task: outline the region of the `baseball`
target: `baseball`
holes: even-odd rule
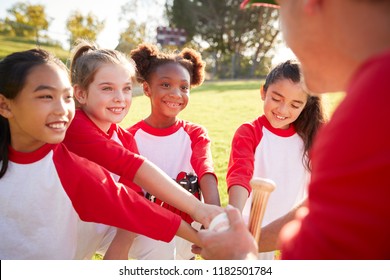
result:
[[[210,230],[218,232],[225,231],[230,228],[229,220],[226,213],[224,212],[214,217],[209,226],[209,230]]]

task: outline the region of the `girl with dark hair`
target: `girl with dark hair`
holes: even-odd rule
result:
[[[11,54],[0,61],[0,144],[1,169],[0,186],[0,259],[81,259],[90,258],[102,242],[103,235],[89,235],[81,226],[80,220],[105,224],[146,235],[160,240],[169,241],[177,234],[197,242],[196,234],[176,215],[149,202],[126,186],[115,183],[110,173],[100,166],[72,153],[61,143],[74,116],[75,108],[72,89],[66,66],[52,55],[40,48]],[[134,182],[139,184],[154,185],[154,179],[160,184],[176,186],[169,178],[142,158],[133,155],[127,159],[134,166],[133,175]],[[194,204],[196,217],[207,225],[211,218],[220,212],[219,209],[206,208],[194,198]],[[190,201],[190,196],[183,192],[183,197]],[[81,241],[88,240],[87,244]]]
[[[273,180],[276,184],[276,190],[271,193],[264,216],[262,226],[266,225],[287,213],[296,206],[301,204],[305,200],[306,194],[306,188],[310,178],[310,160],[309,153],[315,136],[319,128],[325,121],[320,98],[309,94],[303,84],[300,66],[297,62],[289,60],[276,66],[267,76],[264,85],[261,89],[261,97],[264,102],[264,115],[251,122],[241,125],[237,130],[232,141],[232,145],[227,174],[227,182],[229,197],[229,203],[242,211],[244,219],[248,221],[251,202],[251,188],[249,183],[252,177],[263,177]],[[273,252],[261,254],[260,259],[273,259]]]
[[[217,180],[214,170],[210,147],[210,140],[204,127],[178,118],[178,114],[185,109],[189,101],[190,89],[203,83],[205,70],[205,65],[199,53],[192,49],[186,48],[179,52],[172,53],[159,51],[156,46],[148,44],[142,44],[131,52],[131,56],[136,63],[139,75],[137,80],[142,84],[145,95],[150,99],[151,109],[149,116],[132,126],[129,130],[134,136],[140,153],[158,166],[170,177],[207,204],[220,205]],[[133,252],[135,258],[148,259],[191,259],[195,256],[191,251],[191,244],[182,239],[177,238],[168,244],[155,241],[140,235],[135,241],[130,251]],[[183,219],[190,224],[196,225],[187,213],[181,212],[170,205],[162,202],[161,198],[148,195],[149,199],[162,206],[176,213],[180,213]]]

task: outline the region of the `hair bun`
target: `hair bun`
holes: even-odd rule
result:
[[[137,78],[139,82],[143,82],[145,79],[145,75],[148,71],[152,63],[153,58],[157,57],[157,56],[159,52],[157,48],[153,45],[144,43],[145,44],[140,44],[137,48],[137,49],[132,50],[130,53],[131,58],[135,61],[139,75],[139,77]]]
[[[180,54],[182,58],[190,61],[193,67],[193,73],[191,79],[191,85],[193,86],[197,86],[202,84],[204,80],[204,73],[205,63],[202,59],[201,54],[193,49],[189,48],[184,48],[181,52]]]

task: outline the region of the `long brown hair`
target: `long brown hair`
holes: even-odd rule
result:
[[[311,170],[309,153],[316,135],[320,127],[327,121],[322,102],[321,97],[312,94],[305,88],[300,65],[297,61],[291,60],[287,60],[273,68],[266,78],[264,86],[264,91],[266,91],[270,85],[282,79],[288,79],[295,83],[301,83],[305,91],[308,95],[307,102],[304,108],[297,119],[293,123],[293,124],[298,135],[303,139],[304,147],[304,153],[303,158],[306,169]]]

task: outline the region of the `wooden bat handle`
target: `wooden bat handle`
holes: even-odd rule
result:
[[[250,184],[253,190],[255,189],[257,190],[266,192],[271,193],[276,187],[275,182],[269,179],[258,177],[253,177],[255,178],[251,179]]]
[[[249,225],[249,229],[251,233],[254,237],[257,243],[259,242],[261,230],[261,225],[267,204],[270,193],[276,188],[275,184],[272,180],[264,178],[256,177],[249,182],[252,188],[252,202],[250,214]]]

